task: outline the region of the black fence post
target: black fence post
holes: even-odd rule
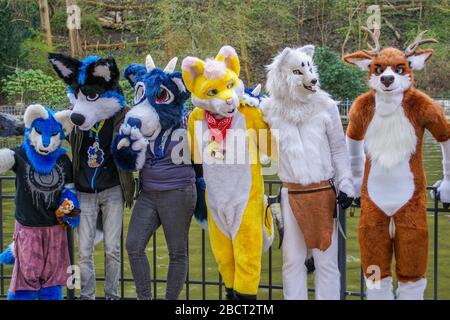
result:
[[[122,221],[122,227],[120,241],[120,252],[121,266],[120,270],[121,278],[120,282],[121,298],[124,298],[125,296],[125,280],[124,261],[124,233],[123,218]]]
[[[346,229],[346,210],[341,209],[338,205],[338,222],[341,226],[341,230],[337,229],[338,235],[338,263],[340,274],[340,299],[345,301],[346,295],[346,241],[345,237]]]
[[[434,292],[433,296],[434,300],[438,300],[438,239],[439,241],[438,234],[438,224],[439,218],[438,220],[439,212],[439,202],[438,198],[437,189],[435,188],[433,189],[434,195],[434,280]]]
[[[4,245],[3,234],[3,195],[2,190],[3,178],[0,177],[0,249],[2,253]],[[3,265],[0,265],[0,292],[2,296],[5,294],[4,289],[4,269]]]
[[[70,265],[73,266],[75,265],[74,252],[74,239],[73,232],[72,228],[67,228],[67,232],[68,246],[69,255]],[[74,300],[75,298],[75,290],[72,286],[70,289],[68,285],[67,288],[67,299],[70,300]],[[72,277],[76,272],[74,268],[73,268],[71,269],[72,273]],[[79,279],[74,279],[74,281],[72,281],[72,285],[75,285],[76,281],[79,281]]]

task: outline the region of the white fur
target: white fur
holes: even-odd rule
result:
[[[416,151],[417,137],[414,128],[409,120],[404,113],[403,107],[399,106],[392,113],[387,116],[381,115],[376,111],[368,127],[365,137],[365,147],[372,164],[377,163],[384,168],[391,168],[408,159]],[[377,109],[380,107],[377,104]]]
[[[173,58],[172,58],[164,69],[165,74],[166,73],[171,73],[175,71],[173,70],[175,70],[178,59],[179,58],[175,57]]]
[[[79,128],[84,131],[88,131],[98,122],[104,119],[107,119],[113,116],[122,107],[116,98],[111,98],[101,97],[94,101],[88,101],[81,90],[78,94],[78,98],[72,100],[74,105],[72,111],[72,112],[82,114],[85,118],[85,122]]]
[[[438,189],[440,196],[440,200],[445,203],[450,203],[450,140],[441,143],[441,146],[443,158],[442,164],[443,162],[443,175],[444,177],[441,183],[438,188]]]
[[[377,279],[375,284],[373,280],[365,279],[367,288],[367,300],[394,300],[393,288],[392,281],[392,277],[387,277],[380,280]]]
[[[237,159],[243,152],[245,157],[249,157],[249,139],[245,136],[245,144],[243,148],[226,148],[225,160],[219,160],[213,159],[208,151],[208,145],[211,140],[211,135],[204,120],[195,122],[195,138],[200,151],[202,155],[202,163],[205,182],[208,188],[208,196],[207,203],[209,211],[217,226],[229,239],[234,239],[240,227],[245,208],[247,207],[252,186],[252,175],[250,162],[238,163]],[[245,132],[247,128],[245,118],[240,112],[237,111],[230,128],[234,131],[238,131]],[[227,141],[230,137],[227,134]]]
[[[424,52],[424,53],[416,55],[411,55],[413,56],[408,57],[408,61],[409,61],[413,70],[422,70],[424,67],[426,63],[426,60],[431,56],[432,52]]]
[[[191,57],[189,56],[185,58],[184,58],[182,62],[182,71],[189,73],[189,74],[191,81],[195,81],[194,80],[201,72],[197,69],[196,64],[198,61],[202,61],[201,60],[195,57]]]
[[[260,103],[259,99],[253,97],[245,93],[242,99],[242,100],[246,105],[254,107],[258,107]]]
[[[234,48],[228,45],[224,45],[219,51],[219,52],[225,59],[230,58],[236,57],[237,55],[237,54]]]
[[[391,100],[396,100],[400,103],[403,98],[403,92],[407,90],[411,85],[411,77],[408,75],[400,75],[394,72],[389,65],[380,75],[372,74],[369,80],[369,86],[377,92],[378,99]],[[384,85],[381,81],[381,76],[394,76],[394,82],[388,87],[384,86]]]
[[[139,152],[136,161],[136,170],[141,170],[145,164],[147,147],[149,142],[142,134],[139,129],[133,128],[127,124],[125,119],[125,123],[121,126],[120,131],[121,134],[128,135],[129,137],[122,138],[122,140],[118,142],[117,149],[119,150],[124,147],[130,146],[131,142],[130,137],[134,141],[131,147],[133,151]]]
[[[3,174],[12,169],[15,163],[14,151],[4,148],[0,150],[0,174]]]
[[[38,104],[33,104],[29,106],[28,106],[24,114],[24,123],[26,128],[30,128],[34,120],[41,118],[46,120],[49,116],[47,111],[42,105]]]
[[[147,71],[148,72],[149,72],[156,68],[155,64],[150,54],[146,56],[146,60],[145,63]]]
[[[387,168],[383,167],[377,162],[371,162],[371,168],[369,172],[367,185],[368,195],[372,200],[386,215],[390,216],[394,215],[397,211],[411,199],[415,189],[414,178],[409,165],[409,158]]]
[[[360,68],[361,70],[365,71],[369,71],[369,67],[372,61],[372,59],[364,58],[363,59],[357,58],[350,58],[349,57],[348,62],[353,64]]]
[[[36,152],[42,155],[46,155],[58,149],[62,142],[59,134],[55,135],[56,136],[51,136],[50,140],[50,144],[46,147],[43,145],[42,140],[42,135],[37,132],[33,126],[28,136],[30,143],[34,148]]]
[[[105,80],[109,82],[111,79],[111,71],[109,67],[109,65],[97,65],[94,70],[93,75],[95,76],[104,78]]]
[[[66,77],[70,76],[73,72],[71,69],[64,65],[61,61],[54,59],[50,59],[50,61],[61,73],[63,77]]]
[[[251,91],[253,92],[251,92],[253,96],[258,96],[261,92],[262,87],[261,84],[259,84]]]
[[[226,66],[224,62],[219,61],[212,59],[207,59],[205,63],[204,72],[204,76],[208,79],[219,79],[225,76],[226,72]]]
[[[346,138],[346,142],[348,150],[350,162],[353,178],[353,182],[355,197],[360,197],[361,193],[362,183],[364,171],[364,164],[365,160],[364,149],[364,140],[359,141],[352,139],[347,136]]]
[[[54,116],[55,120],[59,122],[62,125],[64,133],[66,136],[70,134],[74,127],[73,123],[70,120],[70,118],[71,110],[65,110],[57,112],[56,112]]]
[[[276,98],[281,101],[285,99],[284,104],[292,104],[296,105],[305,101],[309,95],[314,94],[303,86],[312,86],[314,90],[319,90],[319,78],[316,67],[311,56],[306,53],[309,49],[306,50],[302,47],[297,49],[286,48],[274,58],[272,63],[267,66],[268,74],[266,85],[267,90],[270,96]],[[293,74],[294,70],[300,70],[303,74],[301,75]],[[315,86],[311,82],[314,78],[318,81]]]
[[[126,118],[123,124],[127,123],[128,118],[136,118],[140,120],[142,125],[140,131],[144,137],[148,138],[149,140],[153,140],[157,137],[161,130],[161,127],[158,114],[146,99],[143,102],[135,106],[126,114]]]
[[[423,300],[424,298],[424,293],[426,289],[427,283],[427,279],[423,278],[413,282],[399,282],[397,290],[397,299],[400,300]]]
[[[185,92],[187,91],[185,86],[182,80],[183,79],[177,78],[176,77],[171,79],[177,86],[180,92]]]
[[[336,104],[327,93],[315,86],[317,92],[313,93],[302,86],[304,82],[314,78],[318,79],[318,75],[311,57],[311,47],[306,48],[286,49],[275,58],[272,64],[268,66],[268,72],[267,89],[271,98],[264,98],[261,103],[261,108],[268,123],[272,130],[278,130],[279,138],[278,142],[280,155],[279,176],[282,181],[305,184],[315,183],[335,177],[339,189],[353,197],[352,178],[347,151],[345,144],[345,139]],[[297,69],[301,70],[303,75],[296,75],[291,71]]]

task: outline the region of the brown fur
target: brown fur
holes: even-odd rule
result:
[[[395,252],[397,279],[402,282],[418,280],[426,276],[428,253],[428,229],[426,217],[426,180],[423,167],[422,154],[423,137],[425,129],[429,130],[439,143],[450,139],[450,126],[441,108],[432,99],[422,92],[413,88],[411,88],[405,92],[402,105],[406,116],[414,127],[417,137],[416,151],[410,158],[409,163],[414,179],[415,189],[412,197],[394,216],[396,230],[394,239],[390,239],[389,232],[390,217],[384,214],[370,198],[367,189],[367,182],[371,164],[370,159],[366,159],[361,196],[361,216],[359,228],[359,237],[363,270],[367,270],[370,265],[379,265],[382,278],[390,276],[392,257]],[[354,140],[362,140],[375,111],[375,101],[373,92],[367,92],[356,99],[350,111],[347,135]],[[396,59],[393,55],[392,62]],[[366,272],[366,276],[372,275]]]
[[[74,208],[74,203],[66,198],[65,198],[63,202],[56,211],[55,214],[58,221],[61,225],[64,225],[63,218],[66,215],[70,214]]]

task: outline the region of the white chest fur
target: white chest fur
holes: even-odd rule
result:
[[[327,125],[331,120],[329,110],[335,107],[334,102],[324,95],[312,101],[303,104],[299,103],[291,105],[287,105],[273,98],[264,99],[261,106],[265,119],[271,128],[274,137],[278,136],[279,156],[279,170],[278,175],[282,181],[287,182],[306,184],[314,183],[332,178],[334,173],[327,134]]]
[[[414,128],[408,118],[405,116],[403,107],[400,105],[395,106],[391,103],[385,103],[380,99],[376,99],[376,111],[366,133],[365,140],[365,149],[371,162],[371,169],[369,173],[367,185],[369,196],[380,209],[390,216],[407,203],[412,196],[414,191],[414,180],[409,163],[409,159],[416,149],[417,137]]]
[[[234,239],[239,229],[244,211],[247,206],[252,185],[252,180],[251,165],[247,160],[242,163],[237,162],[241,152],[235,151],[233,152],[230,148],[226,150],[226,157],[231,155],[232,161],[228,164],[226,160],[217,161],[210,157],[207,147],[210,136],[206,123],[203,120],[202,129],[196,137],[198,145],[201,146],[201,151],[203,154],[203,171],[207,189],[207,200],[208,208],[216,224],[221,231],[231,239]],[[245,133],[246,127],[245,119],[238,111],[234,117],[230,130],[240,130]],[[248,143],[246,138],[243,150],[239,150],[245,154],[248,154]],[[230,137],[228,132],[227,138],[229,141]],[[238,148],[238,146],[233,147]]]

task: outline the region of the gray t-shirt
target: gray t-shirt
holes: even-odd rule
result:
[[[195,174],[194,169],[190,161],[190,154],[184,155],[185,152],[189,152],[189,149],[185,129],[175,129],[161,144],[164,149],[162,157],[158,158],[154,156],[154,147],[152,144],[148,146],[146,157],[146,161],[140,175],[143,191],[167,191],[185,187],[195,183]]]

